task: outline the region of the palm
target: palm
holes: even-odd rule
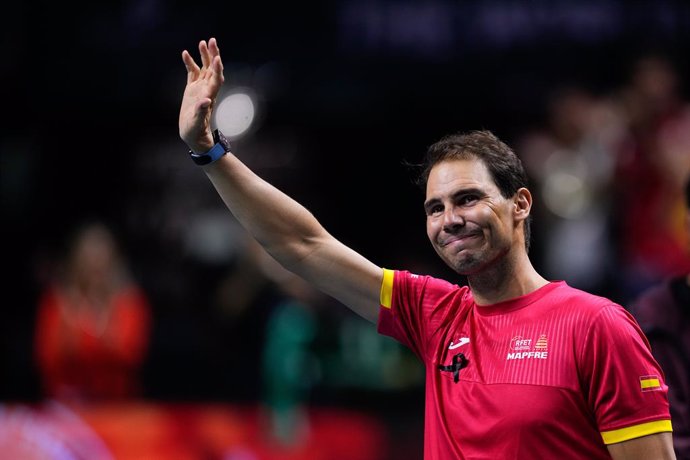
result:
[[[210,120],[213,103],[224,80],[222,63],[216,41],[212,37],[207,45],[205,41],[200,42],[199,47],[203,67],[198,66],[188,52],[185,50],[182,55],[188,73],[187,78],[187,84],[183,96],[180,110],[179,123],[180,137],[194,150],[206,150],[212,146],[212,140],[210,130]]]

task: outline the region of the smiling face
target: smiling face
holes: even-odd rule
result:
[[[465,159],[448,159],[436,164],[431,170],[427,181],[425,207],[428,237],[439,256],[460,275],[473,275],[481,272],[500,260],[517,244],[524,249],[524,235],[517,233],[516,211],[519,207],[521,193],[530,193],[523,189],[511,198],[503,197],[484,162],[472,157]]]

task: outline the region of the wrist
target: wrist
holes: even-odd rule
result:
[[[188,146],[191,152],[200,155],[205,153],[209,151],[216,143],[211,132],[196,141],[192,143],[188,143]]]
[[[190,152],[191,152],[197,155],[201,155],[206,153],[213,148],[214,144],[213,143],[209,144],[204,143],[202,144],[197,144],[192,147],[190,147]]]
[[[189,154],[192,160],[198,165],[207,165],[213,163],[221,157],[230,152],[230,145],[228,139],[217,129],[212,132],[212,139],[213,143],[209,145],[205,142],[196,145],[190,149]]]

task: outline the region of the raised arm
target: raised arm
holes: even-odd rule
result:
[[[231,152],[203,168],[227,207],[249,233],[285,268],[300,276],[325,293],[335,298],[369,321],[377,322],[380,290],[383,275],[382,269],[331,236],[306,208],[255,174]],[[216,96],[224,80],[223,67],[217,42],[213,37],[208,42],[200,41],[201,68],[186,50],[181,54],[187,70],[187,82],[182,101],[179,120],[180,137],[195,153],[205,153],[215,145],[211,133],[211,115]]]

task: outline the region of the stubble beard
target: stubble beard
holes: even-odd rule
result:
[[[482,254],[474,254],[474,251],[466,250],[460,251],[463,253],[449,254],[443,253],[441,248],[438,248],[437,251],[446,264],[458,274],[464,276],[468,276],[476,273],[484,267],[485,263],[482,259]]]
[[[502,265],[507,262],[506,258],[508,250],[503,251],[499,250],[495,252],[485,248],[478,249],[466,249],[460,253],[452,254],[441,254],[441,256],[448,266],[460,275],[467,277],[475,277],[492,276],[492,272],[494,268],[502,272]]]

